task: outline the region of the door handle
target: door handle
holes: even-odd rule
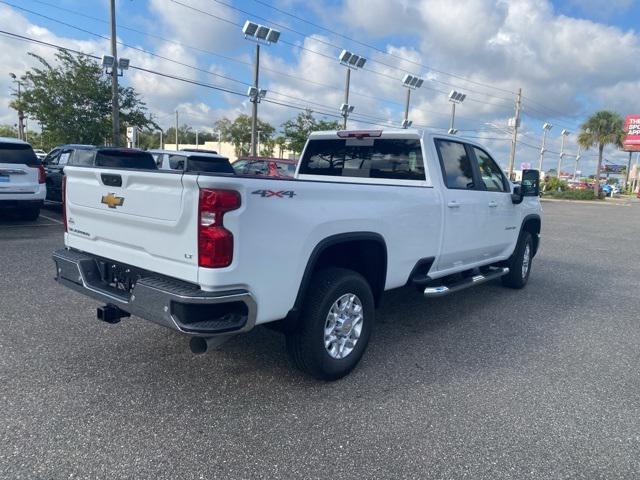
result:
[[[488,204],[488,205],[490,208],[494,208],[497,207],[497,202],[493,201],[490,201]]]
[[[460,208],[460,204],[456,201],[451,201],[446,205],[450,208]]]

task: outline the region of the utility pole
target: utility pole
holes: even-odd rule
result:
[[[197,151],[199,148],[199,132],[196,128],[195,134],[195,138],[196,148]]]
[[[508,170],[508,176],[510,180],[512,177],[514,167],[516,150],[517,140],[517,135],[520,122],[521,98],[522,89],[520,87],[516,98],[515,110],[515,114],[513,127],[513,131],[509,161]]]
[[[113,67],[111,72],[112,80],[112,142],[115,147],[119,146],[120,142],[119,108],[118,87],[118,68],[116,29],[116,13],[115,0],[110,0],[111,41],[111,53],[113,57]]]
[[[257,134],[258,112],[258,92],[253,100],[252,111],[251,147],[251,157],[257,157]],[[260,48],[260,44],[256,43],[254,67],[254,85],[253,85],[257,93],[259,90],[259,70]]]
[[[345,88],[344,99],[344,103],[345,105],[349,105],[349,95],[350,83],[351,69],[347,67],[346,72]],[[345,109],[344,113],[343,128],[345,130],[347,129],[348,109]]]
[[[579,161],[581,158],[581,148],[582,147],[578,146],[577,154],[575,160],[575,167],[574,169],[573,180],[576,180],[578,165]]]
[[[180,150],[179,149],[179,132],[178,134],[179,128],[179,117],[178,110],[176,110],[175,113],[175,135],[176,151]]]
[[[221,133],[219,129],[216,133],[217,133],[218,139],[218,153],[221,153]]]
[[[163,138],[163,132],[164,131],[160,130],[160,147],[159,147],[161,150],[164,149]]]

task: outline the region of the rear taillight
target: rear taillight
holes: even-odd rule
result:
[[[67,232],[68,230],[67,224],[66,201],[66,185],[67,181],[66,175],[63,175],[62,178],[61,194],[62,200],[62,214],[64,227],[64,231]]]
[[[38,183],[41,184],[45,184],[46,182],[46,173],[43,165],[38,165]]]
[[[230,266],[233,258],[233,234],[223,226],[223,218],[225,213],[239,208],[241,204],[241,198],[239,192],[230,190],[201,189],[199,194],[198,227],[198,266],[209,268],[218,268]]]

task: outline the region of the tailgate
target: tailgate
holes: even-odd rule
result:
[[[22,193],[26,194],[31,193],[35,193],[38,189],[38,169],[24,164],[18,164],[0,163],[0,193],[5,193],[18,194]]]
[[[181,172],[73,167],[66,166],[65,170],[66,178],[66,210],[68,225],[67,246],[120,262],[188,281],[197,281],[197,219],[198,189],[195,176],[183,176]]]

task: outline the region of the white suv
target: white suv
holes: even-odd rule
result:
[[[37,220],[46,195],[46,176],[44,168],[34,152],[30,144],[14,138],[0,137],[0,209],[10,209],[19,212],[24,219]]]

